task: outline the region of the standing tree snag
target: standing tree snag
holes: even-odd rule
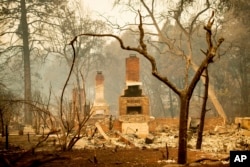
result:
[[[205,85],[203,101],[202,106],[200,117],[200,123],[198,129],[197,136],[196,149],[201,149],[203,133],[205,118],[206,113],[208,110],[207,111],[206,107],[208,96],[209,79],[208,68],[207,69],[206,67],[204,76],[205,78]]]
[[[161,81],[175,92],[179,96],[180,100],[180,107],[179,130],[179,137],[178,160],[178,164],[185,164],[187,161],[187,127],[189,112],[189,105],[191,97],[196,85],[200,79],[201,75],[202,75],[204,70],[208,67],[209,63],[213,62],[213,58],[216,56],[216,52],[218,48],[224,40],[223,38],[220,38],[215,46],[212,41],[212,27],[213,23],[214,11],[207,23],[204,27],[206,31],[206,38],[208,46],[207,51],[201,51],[206,55],[189,83],[182,89],[179,88],[173,83],[167,78],[169,77],[164,76],[158,72],[155,58],[147,51],[147,46],[144,42],[144,32],[142,18],[140,11],[138,11],[140,21],[138,26],[139,34],[139,47],[125,46],[123,40],[119,37],[115,35],[111,34],[99,34],[87,33],[81,34],[75,37],[71,42],[72,44],[76,41],[77,37],[83,36],[104,37],[111,37],[116,39],[120,43],[120,47],[125,50],[134,51],[140,54],[146,58],[151,64],[152,75],[156,77],[157,79]],[[187,57],[186,61],[190,61]]]

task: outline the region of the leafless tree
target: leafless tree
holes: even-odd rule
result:
[[[85,126],[91,115],[90,110],[92,109],[90,108],[88,109],[89,111],[83,111],[87,109],[87,107],[85,107],[81,110],[75,110],[73,111],[71,107],[67,108],[66,106],[65,108],[64,98],[64,94],[69,81],[72,74],[76,59],[76,54],[74,44],[73,42],[69,42],[72,47],[74,52],[73,53],[73,58],[69,73],[66,80],[61,93],[59,105],[59,121],[61,133],[58,133],[59,138],[59,142],[62,150],[71,150],[77,141],[83,137],[83,131]],[[82,107],[82,101],[79,100],[79,103]],[[69,115],[73,115],[74,116],[69,116]],[[83,97],[86,98],[86,97],[87,96]]]

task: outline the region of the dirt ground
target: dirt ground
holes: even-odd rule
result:
[[[0,154],[0,166],[6,167],[10,166],[21,167],[38,167],[36,166],[45,167],[99,167],[159,167],[168,166],[166,167],[176,166],[176,164],[168,164],[165,159],[166,155],[166,148],[151,149],[127,148],[101,148],[89,150],[85,149],[69,151],[69,152],[52,151],[48,152],[42,151],[37,152],[33,155],[31,151],[27,152],[27,149],[21,149],[18,145],[18,140],[15,145],[11,144],[8,151],[4,149],[4,144],[3,140],[0,144],[1,145]],[[218,159],[225,158],[225,156],[212,154],[213,153],[205,153],[198,151],[188,150],[188,163],[193,163],[185,166],[202,166],[206,167],[210,166],[217,167],[229,167],[229,164],[223,164],[218,161],[202,161],[202,163],[194,163],[194,161],[204,158],[213,160]],[[169,148],[169,159],[177,161],[177,148]]]

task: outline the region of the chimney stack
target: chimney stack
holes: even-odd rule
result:
[[[96,83],[95,90],[95,97],[94,104],[92,109],[93,115],[92,113],[92,117],[96,117],[96,118],[100,116],[101,114],[101,117],[105,117],[105,116],[109,115],[109,107],[106,103],[104,97],[104,77],[102,73],[102,71],[97,71],[97,73],[95,79]]]
[[[135,56],[137,55],[134,54],[129,54],[131,55],[127,58],[126,59],[126,83],[129,82],[139,82],[140,78],[139,80],[140,77],[139,76],[139,58]]]
[[[102,73],[102,71],[97,71],[96,80],[96,86],[101,85],[103,85],[104,81],[104,77]]]
[[[104,77],[102,73],[102,71],[97,71],[97,74],[95,80],[96,78],[96,94],[95,98],[96,102],[104,102]]]

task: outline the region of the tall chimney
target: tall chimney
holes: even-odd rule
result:
[[[135,56],[137,55],[133,54],[129,54],[131,55],[127,58],[126,59],[126,82],[139,82],[139,58]]]
[[[104,77],[102,73],[102,71],[97,71],[97,74],[95,80],[96,78],[96,89],[95,94],[96,92],[95,96],[95,100],[97,103],[100,102],[104,102]]]
[[[104,98],[104,77],[102,73],[102,71],[97,71],[97,73],[95,79],[96,83],[95,90],[95,97],[94,104],[92,109],[93,115],[90,117],[94,116],[93,117],[97,116],[98,118],[100,115],[104,116],[109,115],[109,107],[106,102]]]

